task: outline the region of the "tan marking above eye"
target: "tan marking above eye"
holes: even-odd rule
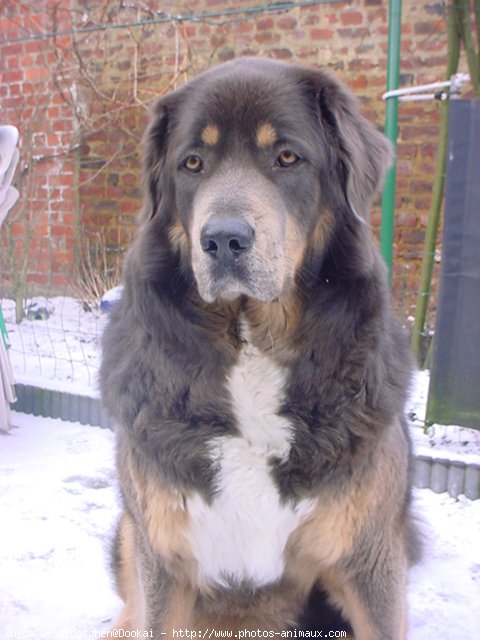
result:
[[[271,146],[276,142],[277,138],[277,133],[274,127],[269,123],[263,123],[258,127],[257,132],[256,138],[258,146],[265,148]]]
[[[219,140],[220,134],[219,128],[215,125],[211,124],[207,124],[203,129],[201,135],[201,139],[203,143],[209,146],[215,146]]]

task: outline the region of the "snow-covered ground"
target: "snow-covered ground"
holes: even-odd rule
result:
[[[119,602],[113,592],[108,567],[108,549],[118,512],[117,493],[113,468],[113,434],[107,430],[13,413],[14,426],[9,435],[0,435],[0,634],[2,640],[23,638],[60,640],[95,636],[81,635],[82,631],[108,630],[110,619],[119,610]]]
[[[54,640],[97,637],[110,626],[121,606],[112,586],[108,551],[119,509],[113,459],[113,434],[107,430],[13,413],[14,428],[8,435],[0,434],[0,640],[19,638]],[[416,509],[423,523],[425,554],[423,562],[412,570],[409,594],[410,610],[410,640],[460,640],[480,638],[480,500],[455,499],[418,489],[415,493]],[[86,310],[71,297],[32,301],[30,317],[34,318],[38,309],[40,319],[25,319],[18,327],[14,322],[14,304],[6,299],[1,301],[12,347],[9,351],[17,381],[77,393],[95,393],[99,358],[99,337],[106,320],[106,314]],[[428,372],[416,375],[408,410],[419,419],[411,427],[417,453],[432,453],[478,463],[480,459],[480,432],[458,427],[433,427],[425,435],[422,428],[428,385]]]
[[[26,639],[65,640],[73,638],[95,638],[108,628],[122,606],[113,589],[109,568],[108,551],[119,509],[113,458],[113,434],[108,430],[13,413],[14,427],[9,435],[0,435],[0,640]],[[416,490],[415,495],[416,510],[423,523],[425,554],[423,562],[412,570],[409,593],[410,617],[409,640],[461,640],[478,638],[480,627],[480,501],[453,500],[445,494],[437,495],[428,490]]]

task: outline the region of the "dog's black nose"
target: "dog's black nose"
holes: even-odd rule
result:
[[[253,228],[246,222],[238,218],[218,217],[212,217],[204,226],[201,232],[200,240],[202,249],[212,257],[227,264],[235,261],[243,254],[249,251],[253,244],[254,232]]]

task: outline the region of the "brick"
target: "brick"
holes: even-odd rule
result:
[[[364,89],[367,87],[368,83],[367,76],[363,74],[358,74],[352,79],[348,82],[349,86],[355,91],[360,89]]]
[[[406,243],[404,238],[402,238],[402,247],[399,251],[399,254],[405,258],[411,260],[418,260],[422,259],[423,255],[423,247],[421,246],[423,243],[424,235],[423,233],[421,238],[419,237],[417,243]]]
[[[121,200],[119,210],[123,213],[137,213],[140,209],[141,204],[139,201],[135,200]]]
[[[74,235],[74,231],[75,231],[73,227],[66,225],[52,225],[51,227],[51,231],[52,235],[57,236],[66,236],[71,237]]]
[[[442,53],[446,54],[446,45],[443,38],[439,38],[430,36],[426,36],[425,39],[418,42],[417,47],[419,51],[433,51]],[[430,80],[433,82],[434,80]]]
[[[335,33],[332,29],[320,28],[312,28],[309,32],[310,38],[314,40],[332,40],[335,34]]]
[[[196,30],[196,25],[191,23],[188,24],[183,26],[182,30],[182,34],[184,38],[191,38],[195,36]]]
[[[348,69],[351,71],[369,70],[375,68],[375,62],[368,58],[358,58],[351,61],[348,65]]]
[[[49,279],[47,275],[48,274],[30,273],[27,277],[27,282],[31,283],[32,284],[47,285]]]
[[[52,127],[54,132],[62,132],[71,131],[73,128],[73,124],[74,123],[69,120],[64,119],[60,119],[53,122],[53,127]]]
[[[125,173],[121,175],[120,180],[120,184],[123,186],[134,186],[139,184],[139,176],[132,173]]]
[[[10,83],[23,82],[24,78],[24,75],[22,70],[13,69],[9,70],[8,70],[5,76],[6,81]]]
[[[296,19],[292,17],[285,17],[278,19],[276,22],[276,26],[281,29],[289,31],[294,29],[296,28],[298,23]]]
[[[22,87],[20,84],[16,84],[10,83],[8,88],[9,88],[10,95],[13,97],[15,96],[22,95]]]
[[[420,193],[431,193],[432,186],[431,181],[423,180],[412,180],[410,183],[410,191],[415,194]]]
[[[397,147],[397,157],[408,158],[412,159],[417,157],[418,151],[418,145],[410,143],[404,143],[400,142]]]
[[[432,20],[427,22],[421,22],[414,25],[414,33],[418,35],[430,35],[445,32],[445,25],[444,20]]]
[[[10,44],[6,44],[2,45],[2,55],[4,58],[8,56],[20,56],[23,52],[23,43],[12,43]]]
[[[395,221],[395,225],[398,227],[412,227],[412,228],[416,227],[418,221],[417,216],[413,213],[408,212],[404,212],[396,216]]]
[[[18,57],[14,56],[10,56],[6,61],[5,65],[5,69],[7,73],[12,70],[18,70],[20,67],[20,62]]]
[[[326,23],[331,24],[329,25],[334,25],[338,24],[339,20],[339,14],[338,12],[334,12],[332,13],[326,13],[324,17]]]
[[[301,48],[297,50],[296,54],[300,60],[302,59],[316,57],[318,54],[318,49],[314,47],[301,47]]]
[[[309,15],[303,18],[302,19],[302,24],[309,26],[319,24],[320,20],[320,18],[319,14],[309,12]],[[300,9],[301,13],[305,13],[305,7],[301,7]]]
[[[246,34],[251,33],[254,29],[256,24],[252,21],[244,21],[246,22],[241,22],[235,25],[234,28],[234,32],[240,34]]]
[[[54,286],[58,287],[62,287],[69,283],[69,277],[71,277],[71,272],[72,271],[68,270],[67,274],[53,274],[51,278],[51,284]],[[73,254],[68,262],[70,264],[73,260]]]
[[[421,126],[402,126],[400,130],[400,136],[402,140],[411,141],[418,141],[427,139],[431,139],[436,140],[438,133],[438,128],[434,126],[423,125]]]
[[[23,223],[19,222],[16,222],[11,225],[11,232],[14,237],[19,237],[24,235],[25,231],[25,227]]]
[[[254,41],[260,44],[277,44],[280,40],[280,35],[267,31],[259,33],[254,37]]]
[[[35,67],[25,68],[24,71],[24,75],[25,79],[33,82],[37,82],[43,80],[48,79],[50,75],[50,71],[48,67],[42,66],[33,66]]]
[[[369,34],[369,29],[365,27],[360,27],[356,28],[338,28],[338,34],[343,38],[366,38]]]
[[[29,40],[31,41],[26,41],[24,44],[25,51],[28,53],[32,53],[36,54],[42,50],[44,46],[41,41],[37,40]],[[41,26],[40,25],[40,29],[43,30]]]
[[[109,186],[106,190],[106,197],[112,199],[120,198],[124,195],[124,191],[123,189],[119,187]]]
[[[269,30],[273,29],[274,25],[274,23],[273,18],[269,17],[265,18],[261,18],[257,20],[256,21],[256,26],[257,30],[261,31],[264,30]]]
[[[274,48],[270,52],[274,58],[283,60],[287,60],[293,58],[293,54],[291,50],[286,48]]]
[[[350,11],[348,12],[342,12],[340,16],[340,21],[342,25],[347,26],[358,25],[363,22],[363,14],[357,11]]]

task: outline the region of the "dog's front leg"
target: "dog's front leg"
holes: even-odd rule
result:
[[[340,587],[332,592],[332,600],[341,608],[342,612],[351,625],[355,640],[406,640],[407,634],[406,577],[406,560],[398,550],[394,552],[383,550],[374,565],[363,568],[342,581]]]

